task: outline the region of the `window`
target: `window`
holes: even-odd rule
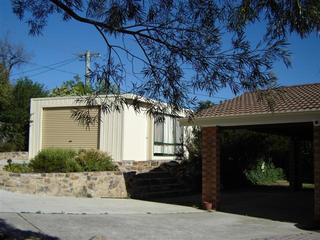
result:
[[[177,118],[173,116],[169,115],[160,116],[155,118],[154,123],[154,156],[173,156],[181,154],[182,150],[183,138],[183,127],[181,127]]]

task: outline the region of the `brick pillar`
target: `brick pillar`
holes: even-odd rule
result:
[[[313,148],[314,168],[314,218],[316,222],[320,224],[320,126],[314,126],[313,131]]]
[[[215,209],[219,206],[220,186],[220,153],[219,134],[218,127],[203,127],[202,130],[202,199],[204,206],[208,210]]]

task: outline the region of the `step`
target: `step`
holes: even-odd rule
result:
[[[140,173],[134,176],[136,179],[143,178],[143,179],[148,178],[167,178],[172,176],[167,172],[163,171],[155,171],[153,172]]]
[[[152,192],[146,192],[138,194],[132,194],[132,196],[131,197],[135,199],[145,199],[160,198],[175,197],[187,195],[193,192],[189,189],[181,189],[179,190],[172,191]]]
[[[178,190],[186,188],[185,186],[179,183],[173,183],[175,184],[170,184],[154,185],[136,186],[135,187],[135,192],[140,193],[138,192],[144,193],[160,191],[165,191]]]
[[[161,178],[158,177],[154,178],[138,178],[134,179],[134,184],[139,186],[150,185],[155,185],[170,184],[177,183],[178,180],[176,178],[172,177],[165,177]]]

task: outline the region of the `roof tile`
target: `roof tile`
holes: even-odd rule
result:
[[[249,115],[254,114],[259,114],[277,112],[279,113],[284,112],[290,112],[314,110],[320,110],[320,83],[312,83],[314,84],[309,84],[285,87],[280,87],[267,92],[268,91],[252,92],[247,92],[230,100],[227,100],[218,105],[205,109],[196,114],[196,118],[214,117],[223,116]]]

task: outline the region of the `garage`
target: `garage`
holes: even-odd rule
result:
[[[72,113],[78,109],[72,108],[43,108],[42,135],[42,149],[49,148],[56,148],[87,149],[99,149],[99,125],[98,120],[96,123],[88,125],[88,126],[73,118]],[[98,108],[93,108],[95,109],[90,109],[89,115],[95,117],[99,112]]]

